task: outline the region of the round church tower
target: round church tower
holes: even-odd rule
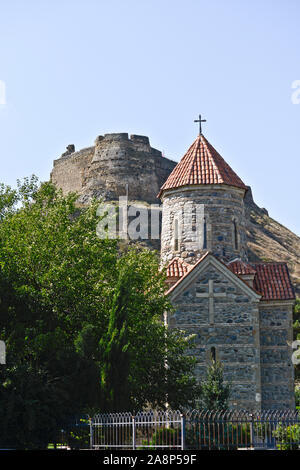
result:
[[[195,263],[205,252],[209,251],[226,263],[238,257],[247,262],[247,249],[244,206],[243,200],[247,187],[202,134],[200,134],[174,169],[160,190],[159,196],[163,203],[161,243],[161,258],[162,264],[166,264],[176,257],[182,258],[189,263]]]

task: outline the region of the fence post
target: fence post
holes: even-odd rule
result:
[[[136,429],[135,416],[132,416],[132,446],[133,450],[136,450]]]
[[[249,415],[250,419],[250,444],[251,448],[254,448],[254,417],[252,413]]]
[[[186,430],[185,428],[186,422],[184,414],[181,414],[181,450],[184,450],[185,448],[185,438]]]
[[[90,430],[90,449],[93,449],[93,419],[91,418],[89,418]]]

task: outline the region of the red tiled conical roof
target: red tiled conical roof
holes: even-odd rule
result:
[[[159,198],[165,189],[171,189],[189,185],[226,184],[244,189],[248,189],[243,182],[208,141],[203,135],[199,135],[178,164],[177,164],[162,187],[158,196]]]

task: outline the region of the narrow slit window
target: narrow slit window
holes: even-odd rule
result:
[[[177,251],[179,250],[179,235],[178,224],[178,220],[176,219],[174,223],[174,250]]]
[[[216,360],[216,349],[215,347],[211,347],[210,354],[211,352],[211,359],[214,363]]]
[[[207,223],[206,218],[204,218],[203,227],[203,249],[207,249]]]
[[[234,249],[237,250],[238,248],[238,235],[237,224],[235,220],[233,222],[234,239]]]

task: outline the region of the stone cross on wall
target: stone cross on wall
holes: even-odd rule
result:
[[[206,296],[209,300],[209,323],[213,324],[214,322],[214,298],[226,297],[226,292],[222,293],[218,293],[214,292],[214,282],[213,280],[209,280],[209,291],[206,293],[196,293],[196,296],[199,297],[205,298]]]

